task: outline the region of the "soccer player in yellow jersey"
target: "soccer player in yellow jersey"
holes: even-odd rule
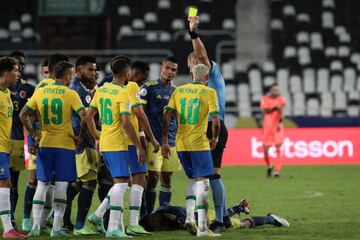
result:
[[[4,231],[2,235],[3,239],[11,238],[26,239],[27,236],[21,234],[15,230],[11,221],[10,202],[10,191],[11,183],[10,178],[9,165],[11,146],[11,142],[10,138],[12,122],[13,105],[11,100],[9,87],[15,84],[20,75],[18,64],[15,59],[8,57],[0,58],[0,200],[0,216],[3,226]]]
[[[33,225],[29,236],[40,236],[41,218],[42,212],[44,208],[45,199],[49,184],[54,175],[55,180],[55,188],[53,208],[54,208],[54,221],[50,236],[54,237],[69,236],[66,232],[62,230],[62,220],[66,205],[66,190],[69,182],[76,180],[75,141],[74,135],[71,123],[71,117],[72,111],[77,112],[81,118],[83,123],[86,114],[82,103],[77,93],[68,87],[74,73],[73,65],[67,62],[63,61],[57,64],[54,71],[56,80],[55,84],[50,84],[37,90],[20,113],[20,117],[26,129],[31,136],[39,140],[39,149],[37,153],[37,168],[36,170],[38,182],[37,188],[33,200]],[[33,111],[38,111],[40,116],[40,133],[35,131],[30,120],[30,116]]]
[[[54,74],[54,71],[55,67],[59,62],[64,61],[69,61],[68,57],[64,55],[59,53],[55,53],[55,54],[50,55],[48,59],[48,77],[47,77],[40,82],[37,86],[36,89],[43,87],[49,84],[53,84],[56,82]]]
[[[98,147],[106,165],[112,175],[114,183],[108,194],[107,199],[104,199],[98,209],[88,217],[89,222],[93,224],[100,231],[105,232],[103,224],[103,216],[109,206],[110,208],[110,215],[108,227],[106,233],[106,237],[113,238],[125,237],[127,236],[123,228],[124,195],[128,188],[129,168],[130,162],[128,148],[128,137],[136,148],[139,164],[144,165],[146,158],[146,154],[135,132],[130,120],[130,110],[128,90],[125,85],[129,78],[129,74],[130,66],[128,61],[122,57],[112,61],[111,67],[113,75],[113,82],[99,88],[96,92],[90,104],[90,109],[88,110],[86,120],[88,128]],[[100,136],[97,134],[94,117],[98,111],[102,126]]]
[[[193,82],[176,88],[170,99],[163,118],[162,147],[162,155],[168,159],[170,152],[170,148],[168,144],[168,129],[170,117],[175,114],[177,116],[178,126],[175,143],[177,152],[185,172],[189,179],[189,183],[186,200],[186,208],[187,214],[185,224],[189,231],[197,236],[219,236],[219,234],[215,234],[210,231],[207,226],[207,219],[206,215],[208,200],[209,180],[209,176],[213,175],[213,166],[211,153],[211,149],[215,149],[218,139],[219,131],[220,127],[218,99],[215,91],[203,84],[208,80],[209,72],[209,67],[203,64],[198,64],[192,70],[192,77]],[[213,124],[213,138],[209,141],[206,134],[208,118],[209,114],[212,118]],[[196,226],[194,213],[196,200],[198,215],[198,227]]]

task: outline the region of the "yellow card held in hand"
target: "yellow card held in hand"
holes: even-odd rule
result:
[[[194,7],[190,7],[189,10],[188,16],[190,17],[194,17],[197,16],[198,9]]]

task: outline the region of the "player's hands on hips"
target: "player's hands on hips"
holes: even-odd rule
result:
[[[189,30],[191,31],[195,31],[197,28],[200,22],[199,19],[199,17],[197,16],[193,17],[188,17],[189,25]]]
[[[169,156],[171,156],[170,149],[169,145],[167,144],[162,144],[161,149],[161,153],[164,158],[169,159]]]
[[[160,149],[160,145],[158,141],[154,138],[151,142],[154,148],[154,149],[153,153],[157,153]]]
[[[139,147],[141,148],[137,148],[138,161],[140,165],[143,165],[146,161],[146,153],[143,147]]]
[[[209,140],[211,150],[214,150],[216,147],[217,143],[217,139],[215,138],[213,138]]]
[[[28,152],[33,155],[37,154],[36,153],[36,146],[28,146]]]

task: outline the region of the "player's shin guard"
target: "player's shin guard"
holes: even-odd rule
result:
[[[225,211],[227,216],[227,213],[225,201],[225,189],[220,175],[216,174],[211,177],[210,184],[213,196],[213,199],[215,208],[216,218],[215,216],[215,221],[219,222],[223,222],[224,213]]]
[[[131,185],[129,200],[130,220],[130,225],[138,225],[139,223],[139,214],[142,198],[144,188],[142,186],[135,184]]]
[[[33,214],[33,223],[32,230],[39,230],[41,226],[41,218],[44,207],[45,202],[46,198],[46,194],[48,190],[49,186],[49,183],[47,182],[38,181],[38,182],[35,194],[33,200],[33,208],[32,206]]]
[[[109,223],[107,231],[110,232],[115,231],[119,229],[119,224],[122,228],[124,222],[120,222],[121,218],[121,216],[123,213],[124,195],[128,187],[128,183],[116,183],[112,188],[110,198],[110,214]]]
[[[46,195],[44,207],[41,217],[41,226],[43,226],[47,223],[46,222],[51,216],[53,212],[53,206],[55,190],[55,186],[54,186],[50,184],[48,189],[46,193]]]
[[[76,221],[75,229],[80,229],[84,226],[86,219],[88,213],[91,206],[94,190],[94,189],[89,186],[85,185],[81,188],[78,199],[78,211]]]
[[[24,197],[24,205],[23,218],[25,219],[29,219],[31,214],[32,207],[32,203],[36,189],[36,184],[34,183],[28,183],[25,190]]]
[[[156,199],[156,188],[149,188],[151,189],[146,189],[146,201],[147,213],[149,214],[153,212]]]
[[[196,189],[196,205],[198,212],[198,231],[203,232],[201,231],[206,231],[207,225],[207,215],[208,201],[209,181],[208,179],[204,179],[206,180],[196,181],[196,185],[195,189]]]
[[[162,207],[160,206],[165,206],[170,204],[172,192],[171,191],[171,187],[165,187],[161,186],[160,188],[159,195],[159,206]]]
[[[10,194],[10,188],[6,188],[2,187],[0,189],[0,200],[1,198],[0,205],[0,215],[3,226],[4,232],[7,232],[14,228],[11,222],[11,213]]]
[[[196,188],[195,190],[196,185],[196,181],[192,179],[190,179],[188,185],[188,187],[186,195],[186,214],[187,214],[186,218],[189,219],[195,219],[195,215],[194,215],[196,203]]]
[[[277,148],[276,151],[275,166],[275,173],[280,173],[282,168],[282,162],[283,158],[282,153],[280,148]]]
[[[64,226],[68,228],[71,228],[73,225],[71,221],[71,215],[72,203],[77,194],[79,193],[80,189],[80,188],[76,182],[71,182],[73,183],[68,184],[67,191],[67,201],[66,208],[63,219],[64,223]]]
[[[54,205],[53,203],[54,214],[53,231],[59,231],[61,230],[63,217],[65,210],[67,201],[66,200],[66,191],[68,184],[68,182],[60,182],[56,181],[55,184]]]

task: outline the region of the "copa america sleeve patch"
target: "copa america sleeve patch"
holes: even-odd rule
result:
[[[146,89],[144,88],[140,90],[139,95],[140,96],[145,97],[148,93]]]

